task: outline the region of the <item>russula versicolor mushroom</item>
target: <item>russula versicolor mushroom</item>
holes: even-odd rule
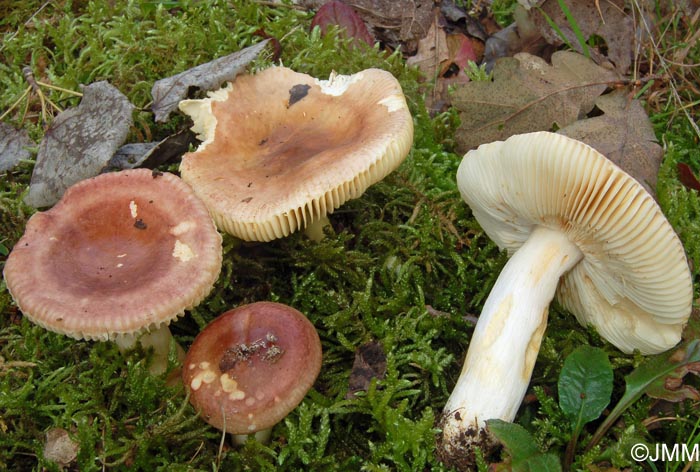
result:
[[[320,339],[312,323],[300,312],[289,306],[273,302],[255,302],[227,311],[216,318],[197,336],[187,353],[182,369],[183,383],[189,392],[191,403],[206,421],[218,429],[232,434],[237,441],[255,433],[260,441],[268,438],[272,427],[282,419],[301,402],[320,372],[322,357]]]
[[[151,372],[158,373],[165,371],[171,336],[168,324],[187,309],[196,305],[208,294],[218,277],[222,261],[221,237],[202,202],[182,180],[170,173],[155,173],[145,168],[98,175],[71,186],[56,205],[47,211],[34,214],[27,223],[24,234],[13,248],[5,264],[4,275],[8,289],[24,316],[46,329],[79,339],[115,341],[123,351],[132,347],[140,335],[143,347],[153,347],[155,352]]]
[[[281,66],[268,68],[254,75],[241,75],[222,89],[210,93],[207,99],[181,101],[180,109],[193,118],[193,128],[202,142],[196,151],[184,155],[180,168],[181,176],[205,202],[219,228],[241,239],[249,241],[271,241],[304,228],[312,239],[321,239],[328,214],[348,200],[359,197],[369,186],[384,178],[403,161],[412,146],[413,122],[399,83],[389,72],[370,68],[352,75],[333,75],[327,80],[319,80]]]
[[[513,136],[507,140],[485,144],[465,155],[457,171],[457,182],[461,195],[488,236],[511,255],[488,296],[474,332],[459,379],[445,407],[441,421],[440,452],[446,463],[459,464],[472,444],[488,444],[484,421],[491,419],[513,420],[527,388],[547,322],[549,304],[555,295],[563,307],[573,313],[582,325],[593,325],[604,338],[626,353],[638,350],[644,354],[655,354],[673,347],[680,339],[682,330],[690,315],[693,291],[690,271],[682,244],[654,200],[639,183],[594,149],[576,140],[555,133],[539,132]]]

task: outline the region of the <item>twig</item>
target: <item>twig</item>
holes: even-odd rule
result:
[[[47,6],[51,3],[51,0],[47,0],[24,22],[24,26],[28,26],[32,19],[36,16]],[[15,30],[8,38],[6,38],[0,46],[0,53],[4,49],[5,45],[9,43],[19,32],[19,30]]]
[[[430,305],[426,304],[425,308],[428,314],[434,317],[449,317],[450,313],[442,311],[436,309]],[[470,314],[465,314],[462,318],[466,321],[474,325],[476,325],[478,321],[478,317]]]

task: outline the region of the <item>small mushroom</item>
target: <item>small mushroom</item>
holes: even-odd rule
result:
[[[513,136],[506,140],[483,145],[465,155],[456,174],[460,192],[487,235],[511,255],[487,298],[471,340],[460,377],[445,406],[440,424],[439,453],[446,464],[463,464],[474,444],[489,447],[491,440],[484,427],[487,419],[513,420],[526,391],[547,322],[549,304],[554,297],[584,325],[592,324],[603,337],[627,354],[637,349],[644,354],[656,354],[676,345],[691,312],[693,290],[691,276],[682,244],[651,195],[636,181],[591,147],[559,134],[540,132]]]
[[[217,279],[222,261],[222,239],[202,202],[182,180],[170,173],[153,174],[151,170],[137,169],[105,174],[79,182],[68,189],[60,201],[50,210],[34,214],[27,223],[24,234],[13,248],[5,264],[4,277],[9,291],[24,316],[46,329],[79,339],[117,342],[122,351],[134,347],[138,337],[143,347],[154,347],[155,354],[150,368],[153,373],[163,373],[167,366],[167,355],[172,337],[167,324],[204,299]]]
[[[183,382],[190,395],[190,401],[206,422],[219,429],[232,434],[235,442],[241,442],[254,433],[257,439],[264,441],[268,439],[272,428],[300,403],[317,378],[321,368],[322,354],[320,339],[312,323],[300,312],[289,306],[273,302],[257,302],[237,307],[222,314],[213,321],[196,337],[185,358],[182,371]]]
[[[195,131],[202,142],[197,151],[184,154],[180,168],[181,176],[205,202],[219,228],[245,241],[268,241],[286,236],[302,228],[313,239],[323,238],[322,226],[329,224],[326,216],[348,200],[359,197],[371,185],[382,179],[401,164],[412,146],[413,122],[399,83],[389,72],[370,68],[352,75],[332,75],[326,82],[282,67],[272,67],[253,75],[242,75],[222,89],[210,93],[207,99],[182,101],[179,109],[192,117]]]

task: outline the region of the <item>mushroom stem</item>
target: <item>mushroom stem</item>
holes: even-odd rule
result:
[[[139,335],[119,335],[113,340],[119,348],[120,352],[124,353],[136,347],[139,342],[145,350],[152,348],[154,352],[149,367],[149,371],[154,375],[159,375],[167,372],[168,358],[171,342],[175,343],[178,354],[178,358],[181,362],[185,357],[185,351],[174,339],[168,325],[164,325],[159,328]]]
[[[324,228],[331,225],[330,221],[327,215],[321,215],[321,217],[312,221],[304,230],[304,234],[310,239],[316,242],[322,241],[325,237]]]
[[[269,444],[271,438],[272,428],[267,428],[251,434],[231,434],[232,443],[235,445],[243,445],[247,441],[249,437],[253,437],[255,441],[259,442],[261,444]]]
[[[485,421],[489,419],[513,420],[528,386],[546,325],[549,305],[554,296],[560,278],[584,257],[579,248],[560,232],[543,227],[536,227],[527,240],[511,257],[500,274],[485,303],[470,343],[462,371],[456,385],[445,406],[442,419],[441,455],[446,463],[450,463],[450,456],[462,461],[473,444],[488,448],[493,442],[485,432]]]

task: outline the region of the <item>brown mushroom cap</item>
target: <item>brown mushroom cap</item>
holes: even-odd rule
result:
[[[322,357],[320,340],[314,327],[303,314],[291,307],[273,302],[255,302],[223,313],[213,321],[196,337],[183,363],[183,383],[190,392],[190,401],[207,422],[219,429],[237,435],[248,434],[273,427],[300,403],[320,372]]]
[[[52,209],[34,214],[27,223],[24,235],[16,244],[6,262],[4,276],[10,293],[25,316],[46,329],[80,339],[107,340],[121,335],[134,334],[164,326],[188,309],[196,305],[208,294],[218,277],[222,262],[221,239],[204,205],[181,179],[170,173],[156,174],[145,168],[99,175],[72,185]]]
[[[359,197],[370,185],[382,179],[402,163],[411,148],[413,137],[413,122],[399,83],[388,71],[368,69],[349,76],[335,75],[325,82],[283,67],[273,67],[253,75],[243,75],[205,100],[187,100],[180,103],[181,110],[194,118],[193,129],[203,142],[196,152],[184,154],[180,170],[182,177],[204,201],[221,229],[244,240],[266,241],[285,236],[318,220],[348,200]]]

